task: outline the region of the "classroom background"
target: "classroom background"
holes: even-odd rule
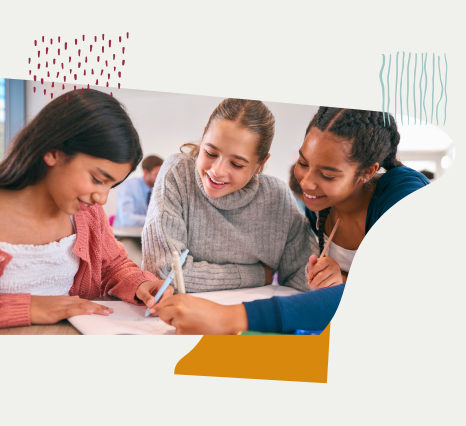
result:
[[[139,133],[145,156],[150,155],[157,155],[164,159],[170,155],[179,151],[180,146],[187,142],[199,142],[210,114],[223,98],[217,97],[111,88],[95,87],[90,87],[108,93],[112,92],[117,99],[124,104]],[[0,160],[3,158],[9,143],[17,132],[43,108],[51,99],[50,94],[53,90],[54,97],[74,89],[74,85],[65,83],[65,89],[51,87],[52,83],[8,79],[0,78]],[[455,148],[451,138],[442,131],[429,123],[415,125],[412,116],[409,123],[407,116],[402,117],[398,115],[397,120],[401,137],[399,149],[399,159],[407,166],[419,171],[430,171],[437,180],[452,164],[455,154]],[[298,151],[302,144],[306,127],[319,107],[315,106],[270,102],[262,99],[276,117],[276,131],[265,173],[272,175],[288,183],[290,167],[298,160]],[[108,201],[104,208],[109,217],[116,214],[118,187],[111,190]],[[140,165],[133,175],[142,177],[142,170]],[[81,90],[82,86],[77,86],[77,90]],[[38,89],[34,94],[33,87]]]

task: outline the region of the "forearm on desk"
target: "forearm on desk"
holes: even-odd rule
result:
[[[310,330],[321,330],[325,329],[333,317],[338,307],[345,288],[345,284],[340,285],[311,292],[285,297],[274,297],[270,299],[260,300],[243,303],[246,309],[248,318],[249,330],[265,332],[291,333],[299,329]]]
[[[228,290],[242,288],[248,288],[261,286],[265,284],[265,272],[264,267],[260,264],[246,265],[232,264],[222,265],[205,262],[193,262],[189,255],[186,265],[183,269],[186,291],[191,293],[224,290]]]

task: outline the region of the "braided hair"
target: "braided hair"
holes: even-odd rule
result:
[[[384,117],[383,113],[375,111],[358,110],[338,108],[320,107],[305,131],[307,135],[314,126],[322,131],[327,131],[353,143],[348,158],[349,162],[358,164],[355,181],[363,171],[377,162],[387,171],[404,165],[396,157],[400,137],[394,117],[390,115],[389,124],[384,122]],[[325,223],[330,211],[330,207],[319,212],[318,233],[320,252],[324,249],[324,239]],[[385,121],[388,121],[386,116]]]

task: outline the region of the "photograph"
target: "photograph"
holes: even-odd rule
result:
[[[409,118],[383,112],[146,91],[57,84],[50,82],[1,79],[2,154],[0,169],[0,334],[193,334],[197,335],[258,334],[320,335],[334,316],[349,280],[352,262],[365,235],[392,206],[442,175],[453,161],[455,151],[453,141],[434,125],[408,124]]]

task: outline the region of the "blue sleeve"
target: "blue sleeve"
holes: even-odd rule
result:
[[[368,208],[366,220],[366,228],[365,233],[369,232],[370,228],[376,223],[378,219],[397,203],[408,195],[429,184],[428,179],[422,174],[407,167],[398,167],[387,172],[380,178],[370,202]]]
[[[295,295],[286,297],[275,297],[268,299],[243,303],[246,309],[249,327],[251,331],[284,333],[289,334],[299,329],[308,330],[324,330],[332,319],[339,305],[346,284],[342,284],[333,287]]]

